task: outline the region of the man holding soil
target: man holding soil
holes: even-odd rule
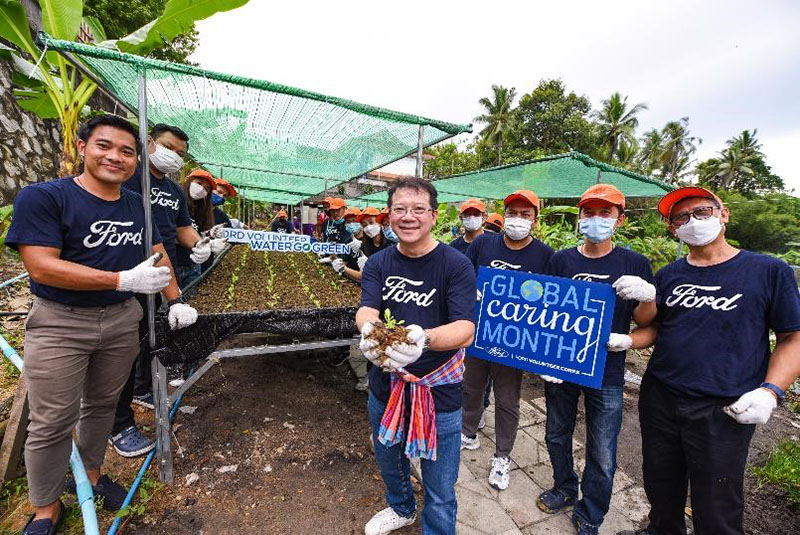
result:
[[[24,375],[27,381],[30,416],[25,451],[30,500],[35,512],[23,530],[23,534],[53,535],[66,512],[60,499],[71,448],[71,433],[76,430],[78,447],[95,494],[102,498],[105,509],[119,510],[126,495],[125,489],[100,472],[117,400],[139,350],[139,322],[144,314],[133,293],[154,294],[162,290],[169,300],[180,295],[157,228],[153,228],[152,256],[142,263],[145,215],[140,195],[120,187],[134,172],[139,147],[136,129],[122,117],[103,115],[90,119],[78,134],[77,149],[84,162],[82,174],[24,187],[15,200],[15,215],[5,243],[18,250],[31,278],[31,292],[37,296],[26,322]],[[180,328],[193,322],[197,314],[186,305],[175,304],[169,309],[169,322]]]
[[[472,450],[479,448],[477,432],[483,409],[484,395],[490,375],[493,382],[496,406],[496,451],[492,460],[488,481],[490,485],[504,491],[509,485],[510,456],[516,437],[519,420],[519,402],[523,370],[467,356],[464,380],[464,416],[461,440],[461,448]],[[504,234],[485,233],[474,240],[467,250],[466,256],[472,263],[476,272],[481,265],[493,268],[526,271],[532,273],[545,273],[547,263],[553,253],[551,248],[531,236],[531,229],[538,219],[540,203],[535,193],[528,190],[519,190],[506,197],[504,201],[505,207]]]
[[[631,318],[640,326],[648,326],[656,316],[655,296],[656,292],[649,260],[645,256],[613,245],[613,233],[624,221],[625,197],[617,188],[609,184],[596,184],[585,191],[579,202],[579,229],[586,241],[577,247],[556,252],[549,261],[548,274],[573,279],[612,285],[617,294],[612,324],[612,334],[609,343],[602,388],[595,389],[556,380],[545,384],[547,415],[545,438],[553,469],[554,487],[539,495],[537,506],[546,513],[555,513],[574,504],[573,521],[579,535],[596,535],[609,508],[616,465],[617,440],[622,421],[625,360],[628,347]],[[578,502],[578,477],[574,469],[572,446],[578,400],[582,392],[584,398],[586,421],[586,465],[581,478],[581,498]]]
[[[473,339],[476,280],[474,270],[465,256],[433,239],[431,231],[437,219],[437,192],[428,181],[416,178],[397,181],[388,191],[389,221],[399,239],[398,247],[389,247],[373,255],[365,265],[362,280],[362,305],[355,318],[362,335],[360,346],[366,357],[377,365],[371,370],[368,413],[373,432],[375,455],[386,489],[387,508],[377,513],[365,526],[366,535],[383,535],[413,523],[416,517],[416,507],[408,457],[420,456],[424,490],[424,507],[422,513],[422,531],[426,534],[454,535],[457,509],[455,486],[458,475],[462,400],[463,350]],[[373,331],[386,332],[385,327],[393,327],[392,334],[379,340],[370,336]],[[394,327],[393,320],[405,322]]]
[[[655,339],[655,347],[641,384],[639,406],[642,439],[644,487],[651,505],[649,527],[635,532],[641,535],[686,533],[684,510],[688,484],[691,488],[692,518],[696,535],[743,534],[743,481],[749,445],[756,424],[766,424],[785,391],[800,373],[800,298],[792,270],[783,260],[734,248],[725,240],[725,226],[731,214],[714,193],[700,187],[684,187],[666,194],[659,203],[658,210],[668,222],[671,233],[689,245],[689,255],[665,267],[656,274],[658,316],[653,326],[632,332],[631,348],[648,347]],[[769,330],[776,334],[776,346],[770,351]]]
[[[483,226],[487,219],[485,203],[477,199],[471,198],[461,204],[459,217],[462,225],[465,229],[465,234],[452,241],[450,245],[463,254],[466,254],[467,249],[474,239],[481,235],[484,231]]]
[[[149,155],[149,168],[151,183],[151,206],[153,223],[158,229],[163,241],[163,245],[172,265],[177,265],[177,245],[191,250],[190,259],[196,264],[201,264],[211,257],[210,239],[203,240],[193,227],[185,196],[180,186],[165,175],[176,173],[182,168],[188,145],[188,137],[180,128],[158,123],[151,130],[147,148]],[[148,330],[146,300],[140,298],[140,303],[145,310],[145,315],[140,324],[140,337],[143,341],[140,354],[119,399],[112,434],[109,441],[120,456],[135,457],[146,453],[155,447],[154,441],[144,436],[137,427],[131,406],[132,402],[149,409],[154,409],[152,389],[151,366],[151,353],[146,337]],[[129,181],[121,186],[135,192],[141,192],[141,165],[138,165]],[[157,296],[155,306],[157,310],[161,301]]]

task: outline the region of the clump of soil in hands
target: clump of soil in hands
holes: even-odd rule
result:
[[[385,355],[385,350],[396,343],[411,343],[408,339],[409,330],[401,325],[405,322],[403,321],[398,321],[393,318],[388,308],[384,312],[384,322],[378,321],[374,322],[374,327],[366,338],[378,342],[378,345],[375,350],[378,354],[378,359],[383,367],[389,357]]]

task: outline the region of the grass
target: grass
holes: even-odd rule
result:
[[[758,480],[760,485],[767,484],[773,484],[783,489],[786,493],[788,500],[796,505],[800,505],[800,441],[796,440],[786,439],[778,443],[773,449],[764,465],[751,468]]]

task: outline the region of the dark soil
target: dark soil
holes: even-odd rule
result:
[[[391,328],[382,322],[374,322],[374,328],[366,338],[379,342],[376,348],[382,365],[388,358],[384,353],[386,349],[396,343],[408,343],[408,329],[399,325],[395,325]]]
[[[176,437],[184,452],[175,456],[175,487],[161,490],[147,506],[147,515],[130,522],[124,533],[150,534],[305,533],[358,534],[372,515],[385,507],[384,490],[369,445],[369,427],[366,415],[366,394],[354,390],[355,380],[345,366],[332,366],[328,353],[321,351],[225,361],[222,368],[212,369],[185,397],[182,405],[198,407],[192,415],[178,413]],[[186,487],[186,475],[198,474],[200,480]],[[396,533],[409,535],[418,531],[420,523]]]
[[[782,489],[772,485],[760,486],[755,476],[748,470],[745,477],[745,512],[744,525],[746,534],[800,534],[800,507],[791,504]],[[626,385],[624,396],[623,423],[618,442],[617,462],[619,467],[639,485],[643,485],[640,429],[638,418],[638,388]],[[800,417],[788,409],[786,403],[778,407],[768,424],[758,426],[751,442],[748,459],[748,465],[762,465],[774,445],[782,439],[797,438],[800,433]],[[528,401],[544,396],[542,381],[532,374],[525,373],[522,390],[522,398]],[[646,367],[646,358],[637,358],[631,351],[626,367],[641,376]],[[585,443],[586,434],[583,404],[579,402],[579,412],[576,427],[576,438]],[[687,508],[692,505],[687,500]]]
[[[360,300],[360,286],[334,272],[330,266],[318,263],[316,255],[308,253],[255,252],[244,246],[239,246],[232,249],[208,277],[199,284],[191,303],[201,313],[211,313],[278,309],[356,306]]]

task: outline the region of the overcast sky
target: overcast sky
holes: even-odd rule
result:
[[[639,132],[688,115],[692,134],[703,138],[697,154],[702,161],[725,147],[725,141],[745,129],[756,128],[768,162],[798,196],[800,189],[800,3],[796,0],[747,1],[735,0],[605,1],[515,2],[429,1],[382,2],[374,1],[271,2],[252,0],[245,7],[199,22],[200,44],[192,59],[205,68],[278,82],[383,107],[457,123],[467,123],[480,113],[479,98],[489,94],[492,83],[516,88],[519,96],[530,91],[544,78],[561,77],[568,89],[588,96],[595,107],[617,89],[633,103],[645,102],[650,108],[641,114]]]

